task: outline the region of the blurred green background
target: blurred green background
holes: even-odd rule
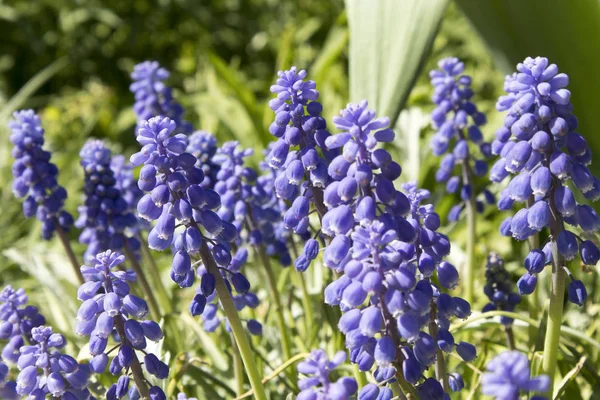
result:
[[[433,199],[443,216],[454,202],[435,186],[433,176],[438,159],[428,156],[430,92],[428,73],[440,58],[454,56],[461,58],[473,80],[477,104],[489,117],[484,133],[490,139],[503,118],[494,109],[495,100],[502,92],[503,76],[526,56],[547,56],[571,77],[572,97],[583,133],[600,155],[600,138],[594,126],[600,78],[596,71],[600,61],[600,1],[576,0],[569,8],[562,0],[490,0],[401,0],[291,0],[158,0],[48,0],[26,1],[0,1],[0,178],[0,284],[17,282],[31,291],[31,297],[60,331],[72,332],[72,316],[75,308],[73,279],[57,241],[41,242],[39,225],[33,220],[25,220],[10,190],[12,160],[6,123],[14,109],[35,108],[41,115],[46,132],[46,144],[61,172],[60,181],[69,191],[68,210],[76,214],[83,176],[78,163],[78,151],[89,137],[109,139],[114,151],[129,155],[137,149],[133,132],[135,121],[129,74],[136,63],[149,59],[156,60],[173,73],[168,81],[194,127],[214,132],[221,141],[235,139],[260,153],[271,138],[267,130],[273,115],[266,105],[277,70],[295,65],[308,71],[310,79],[316,80],[328,122],[348,102],[368,98],[372,107],[393,120],[399,137],[390,149],[404,168],[404,179],[415,179],[433,192]],[[478,256],[481,267],[489,250],[501,252],[517,275],[526,246],[500,236],[496,229],[505,215],[489,210],[479,224]],[[566,317],[572,326],[597,336],[598,324],[590,324],[600,313],[597,291],[593,291],[588,307],[578,311],[570,307]],[[446,227],[454,242],[452,257],[461,262],[464,226],[460,223]],[[265,364],[279,365],[280,361],[270,353],[277,347],[276,338],[263,338]],[[209,336],[193,328],[190,334],[208,350],[216,347]],[[316,305],[323,285],[321,276],[310,276]],[[174,291],[174,299],[184,311],[191,292]],[[226,354],[208,352],[212,363],[224,366]],[[193,382],[213,382],[197,370]],[[583,272],[586,281],[595,287],[595,277]],[[168,256],[159,259],[166,275],[167,264]],[[573,388],[574,398],[586,398]],[[281,281],[284,286],[287,276],[282,272]],[[326,338],[329,331],[313,340]],[[227,374],[222,368],[216,377]]]

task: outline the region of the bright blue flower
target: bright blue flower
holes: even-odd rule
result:
[[[483,374],[481,383],[483,394],[490,396],[497,400],[518,400],[521,394],[534,391],[545,392],[549,389],[550,383],[550,379],[545,375],[531,378],[530,373],[529,363],[526,355],[516,351],[506,351],[493,358],[486,366],[487,372]]]
[[[0,340],[8,340],[2,349],[2,359],[9,364],[13,364],[17,362],[20,347],[26,342],[31,342],[31,329],[46,324],[45,317],[39,313],[37,307],[28,304],[28,297],[23,289],[14,290],[11,286],[6,286],[0,294]]]
[[[229,283],[232,273],[238,272],[246,257],[242,254],[232,257],[231,244],[238,238],[238,227],[223,212],[234,198],[223,196],[209,188],[203,188],[204,174],[202,169],[197,166],[197,159],[191,154],[186,152],[188,145],[187,135],[173,134],[176,128],[176,123],[168,118],[155,117],[141,122],[137,140],[144,148],[130,158],[134,166],[144,164],[141,170],[138,184],[146,193],[138,204],[138,214],[148,220],[157,221],[149,234],[148,239],[150,248],[161,251],[172,247],[174,254],[172,262],[171,277],[180,287],[189,287],[193,285],[197,274],[204,280],[204,275],[210,275],[203,264],[192,263],[192,257],[198,257],[201,246],[208,246],[217,265],[223,268],[220,272],[225,280]],[[216,298],[213,291],[205,292],[200,285],[189,309],[194,316],[202,314],[206,305]],[[238,182],[239,176],[229,176],[231,185]],[[220,174],[226,175],[228,170],[221,168]]]
[[[67,233],[73,224],[72,215],[63,209],[67,194],[66,190],[57,182],[58,172],[56,165],[50,162],[51,153],[43,150],[44,138],[44,133],[39,116],[32,110],[25,110],[13,113],[14,120],[9,121],[9,127],[12,132],[9,138],[13,144],[12,155],[15,159],[12,168],[14,178],[13,185],[13,193],[18,198],[24,198],[23,211],[27,218],[34,216],[42,222],[42,237],[46,240],[50,239],[57,226]]]
[[[493,153],[500,156],[492,170],[491,181],[502,182],[507,176],[514,175],[501,195],[498,208],[505,210],[512,208],[513,203],[528,203],[528,208],[521,208],[509,222],[503,223],[501,229],[502,235],[510,235],[521,241],[547,228],[552,236],[551,241],[566,260],[571,260],[580,254],[584,263],[595,265],[600,255],[598,247],[590,241],[583,240],[567,229],[563,222],[587,233],[596,232],[600,227],[599,218],[591,207],[579,204],[567,183],[571,181],[587,200],[594,201],[600,198],[600,180],[592,175],[587,166],[591,163],[591,151],[586,141],[576,130],[578,125],[570,100],[570,92],[566,87],[569,82],[568,75],[558,72],[558,67],[542,57],[528,58],[517,66],[518,72],[506,77],[505,88],[507,95],[500,97],[496,105],[498,110],[507,112],[503,125],[496,133],[496,138],[492,144]],[[533,249],[524,263],[529,272],[520,279],[518,285],[521,294],[529,294],[534,290],[537,280],[535,276],[552,260],[541,261],[540,249]],[[570,300],[578,302],[583,297],[569,296]]]
[[[377,143],[391,141],[394,134],[388,127],[388,118],[376,118],[373,110],[368,109],[366,102],[349,105],[334,122],[344,132],[331,136],[326,142],[327,146],[343,146],[342,154],[333,160],[328,169],[329,181],[324,191],[324,203],[328,209],[322,220],[322,232],[332,238],[323,251],[324,264],[342,275],[325,289],[325,300],[327,304],[340,306],[344,314],[339,323],[340,330],[345,334],[351,362],[358,364],[359,370],[368,371],[375,365],[374,377],[379,381],[386,381],[395,375],[400,359],[399,345],[407,343],[402,371],[408,381],[417,385],[424,370],[434,363],[438,346],[452,352],[454,339],[447,330],[451,316],[466,318],[470,313],[470,306],[464,300],[440,293],[440,289],[432,284],[431,277],[436,274],[442,287],[450,289],[458,284],[458,272],[454,266],[443,260],[450,250],[449,238],[436,231],[440,226],[440,218],[431,205],[422,203],[430,196],[428,191],[418,190],[414,184],[404,185],[406,194],[395,189],[393,182],[401,175],[401,169],[388,152],[377,147]],[[436,328],[446,330],[440,338],[441,345],[425,331],[429,325],[433,305],[437,311]],[[307,242],[303,255],[307,261],[314,256],[313,243]],[[298,201],[299,196],[289,210],[302,210],[310,206]]]
[[[483,208],[483,201],[494,198],[485,188],[477,193],[473,193],[474,178],[487,175],[488,169],[485,159],[491,154],[490,144],[484,141],[480,127],[486,123],[485,115],[479,111],[472,101],[473,93],[471,86],[471,79],[468,75],[464,75],[464,65],[458,58],[450,57],[438,61],[439,69],[430,71],[431,84],[435,87],[432,99],[436,106],[431,115],[432,125],[436,132],[432,138],[430,145],[432,153],[437,156],[445,155],[436,174],[436,181],[441,182],[446,182],[446,188],[449,193],[461,192],[461,198],[463,202],[467,202],[475,195],[482,194],[482,200],[476,200],[479,209]],[[449,216],[450,221],[458,219],[460,211],[464,206],[461,202]]]
[[[60,351],[66,344],[65,338],[61,335],[53,332],[52,328],[47,326],[41,326],[31,329],[31,345],[25,345],[20,348],[20,354],[17,364],[20,371],[16,379],[16,391],[19,395],[34,398],[44,398],[48,395],[54,398],[71,398],[84,400],[90,398],[90,393],[87,388],[88,380],[91,374],[88,365],[78,363],[73,357],[64,354]]]
[[[83,190],[84,204],[78,208],[80,215],[75,223],[76,227],[83,229],[79,237],[79,241],[88,245],[84,256],[86,260],[91,260],[100,252],[110,249],[121,250],[126,246],[135,253],[139,251],[140,243],[134,235],[138,228],[138,220],[133,213],[130,204],[122,195],[122,190],[117,185],[117,181],[112,167],[112,153],[101,140],[89,140],[83,147],[80,153],[81,161],[85,176],[85,181]]]
[[[78,288],[77,296],[82,303],[77,313],[76,334],[90,336],[89,343],[90,352],[93,357],[90,363],[91,371],[102,374],[110,363],[109,371],[114,375],[121,375],[124,371],[128,371],[132,363],[137,362],[136,350],[142,351],[146,354],[144,365],[147,373],[161,379],[166,379],[169,370],[168,366],[147,350],[147,340],[156,342],[161,340],[163,336],[160,326],[154,321],[147,319],[148,307],[144,300],[130,293],[129,282],[135,281],[136,275],[132,270],[121,270],[116,268],[124,261],[124,257],[118,253],[109,251],[97,254],[93,266],[82,266],[81,271],[87,282]],[[119,380],[114,389],[117,394],[127,392],[128,380]],[[111,337],[118,337],[118,351],[108,354],[108,342]]]
[[[130,90],[135,96],[135,103],[133,108],[137,117],[138,123],[156,116],[167,117],[175,121],[178,128],[178,132],[186,133],[191,133],[192,127],[187,121],[182,120],[184,111],[182,106],[173,98],[171,89],[164,82],[171,74],[156,61],[146,61],[136,65],[131,75],[133,82],[130,86]]]
[[[322,197],[322,191],[330,179],[327,172],[328,162],[339,154],[338,150],[325,144],[332,135],[327,131],[326,120],[321,116],[322,106],[317,100],[319,95],[314,81],[305,80],[307,73],[303,70],[299,71],[294,66],[290,70],[278,72],[279,78],[270,90],[278,96],[269,102],[269,106],[276,114],[274,122],[270,125],[269,130],[278,140],[271,145],[266,159],[270,167],[278,171],[274,181],[275,193],[280,198],[293,201],[304,198],[307,205],[309,199],[313,199],[320,217],[325,213]],[[286,227],[301,235],[306,235],[308,228],[308,219],[309,207],[298,207],[293,205],[286,212],[284,219]],[[296,262],[302,269],[307,265],[302,259]]]
[[[329,360],[324,350],[313,350],[306,359],[298,364],[297,369],[299,373],[307,376],[299,380],[298,385],[301,391],[296,398],[299,400],[314,400],[318,399],[327,400],[348,400],[358,391],[358,385],[355,379],[347,377],[341,377],[335,382],[331,382],[329,376],[330,372],[342,364],[346,358],[346,353],[343,351],[336,353],[333,359]]]

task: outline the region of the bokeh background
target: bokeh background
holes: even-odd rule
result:
[[[75,214],[79,203],[83,176],[77,157],[82,144],[91,137],[108,139],[114,151],[130,155],[137,147],[134,137],[133,95],[129,91],[130,73],[136,63],[149,59],[158,61],[172,73],[169,82],[195,128],[214,132],[220,141],[235,139],[256,150],[255,162],[271,138],[267,129],[273,115],[266,105],[277,70],[295,65],[309,71],[309,77],[317,82],[328,120],[349,102],[367,98],[380,115],[388,115],[395,123],[397,138],[390,149],[404,168],[403,180],[415,180],[433,192],[433,200],[443,217],[453,203],[434,183],[436,159],[428,155],[430,95],[428,72],[441,57],[456,56],[465,61],[467,74],[472,75],[477,104],[488,116],[485,137],[490,138],[503,119],[494,109],[495,99],[502,93],[503,78],[525,56],[546,56],[571,77],[572,98],[583,134],[589,141],[596,158],[600,156],[600,136],[595,123],[600,106],[600,2],[596,0],[487,0],[292,0],[129,0],[9,0],[0,2],[0,251],[0,284],[11,282],[30,289],[32,299],[62,332],[72,332],[71,316],[76,308],[73,280],[58,243],[40,241],[40,227],[35,220],[25,220],[10,188],[12,162],[6,124],[13,110],[32,107],[40,113],[46,132],[46,144],[61,172],[60,182],[69,191],[68,209]],[[489,250],[499,251],[514,271],[521,265],[525,246],[500,236],[496,229],[505,215],[489,209],[479,225],[477,252],[482,269]],[[599,291],[593,290],[584,309],[568,308],[566,317],[572,327],[597,337],[599,313]],[[453,239],[453,258],[460,264],[463,245],[462,222],[445,227]],[[207,353],[203,349],[198,356],[222,367],[229,356],[227,350]],[[207,334],[191,328],[190,336],[205,348],[218,347]],[[262,356],[267,365],[279,363],[270,359],[269,350],[278,347],[275,339],[266,338],[259,344],[267,349]],[[323,278],[314,272],[310,278],[317,305]],[[194,367],[196,386],[212,382],[201,367]],[[177,291],[173,295],[183,311],[191,292]],[[596,274],[580,271],[585,282],[596,289]],[[326,331],[310,340],[318,341],[333,333]],[[258,310],[269,323],[268,309]],[[162,263],[167,283],[168,260]],[[280,280],[284,286],[287,275],[280,273]],[[591,165],[597,175],[600,163]],[[219,370],[226,382],[226,371]],[[288,300],[294,305],[293,293]]]

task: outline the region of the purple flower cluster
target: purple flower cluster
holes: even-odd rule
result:
[[[147,350],[147,341],[160,341],[163,337],[162,330],[156,322],[147,319],[148,307],[144,300],[130,293],[129,283],[137,278],[132,270],[119,270],[115,268],[124,261],[124,256],[108,250],[97,255],[94,266],[82,266],[81,271],[87,282],[78,288],[77,296],[82,303],[77,313],[76,334],[90,336],[89,343],[90,352],[93,357],[90,363],[91,370],[96,373],[103,373],[108,365],[111,375],[120,375],[125,371],[116,384],[111,385],[107,393],[107,398],[122,398],[130,389],[128,372],[131,370],[135,378],[144,378],[134,375],[142,373],[136,350],[144,353],[144,366],[147,373],[159,379],[165,379],[169,373],[168,366]],[[110,361],[107,348],[110,337],[114,337],[118,344],[118,351]],[[159,393],[164,394],[156,385],[149,389]],[[137,385],[140,379],[135,379]]]
[[[35,114],[33,110],[25,110],[13,113],[13,119],[8,123],[11,130],[10,140],[13,144],[12,155],[15,159],[12,168],[14,178],[13,185],[13,192],[17,198],[25,198],[23,205],[23,211],[27,219],[35,215],[42,223],[42,237],[46,240],[50,239],[57,227],[65,231],[69,230],[73,224],[73,217],[63,209],[67,194],[66,190],[57,183],[58,171],[56,165],[50,162],[51,154],[43,149],[44,139],[44,133],[39,116]]]
[[[565,223],[588,234],[595,232],[600,228],[600,219],[593,208],[584,204],[579,204],[567,182],[580,191],[587,200],[594,201],[600,198],[600,180],[594,176],[587,167],[591,162],[591,152],[584,137],[576,131],[578,125],[570,99],[570,92],[566,88],[569,81],[567,74],[559,73],[556,64],[550,64],[546,58],[528,58],[517,66],[518,72],[506,77],[505,88],[508,95],[500,97],[496,106],[499,111],[507,111],[503,126],[498,129],[492,147],[493,154],[501,156],[490,171],[490,180],[500,182],[510,176],[510,181],[499,197],[498,206],[501,210],[510,210],[514,203],[526,203],[527,207],[522,208],[503,222],[500,229],[503,234],[522,241],[547,227],[551,234],[551,242],[542,249],[533,249],[524,262],[528,272],[520,279],[518,284],[521,294],[531,294],[535,288],[538,274],[552,261],[552,246],[556,246],[559,253],[566,260],[572,260],[579,254],[583,264],[594,265],[600,260],[600,249],[590,240],[585,240],[564,227]],[[585,300],[585,289],[580,281],[572,280],[569,286],[569,300],[579,305]]]
[[[345,334],[351,362],[358,364],[359,370],[368,371],[376,364],[375,377],[379,383],[393,378],[400,367],[405,380],[412,384],[418,383],[424,370],[435,362],[438,350],[449,352],[455,349],[466,361],[475,358],[475,350],[472,345],[462,342],[455,345],[454,339],[448,330],[450,317],[466,318],[470,313],[470,305],[462,299],[442,293],[429,279],[435,272],[441,285],[448,290],[458,285],[458,273],[455,267],[442,259],[451,251],[449,239],[436,231],[440,224],[440,219],[431,205],[422,205],[421,201],[429,196],[429,192],[407,185],[408,196],[395,189],[393,182],[401,175],[401,168],[385,149],[376,149],[377,144],[393,141],[394,135],[387,118],[375,118],[375,112],[367,108],[367,101],[358,104],[349,104],[333,122],[342,132],[326,139],[326,145],[331,148],[344,147],[342,152],[328,167],[329,182],[324,191],[324,203],[328,209],[322,220],[322,232],[332,238],[323,253],[324,264],[342,275],[325,289],[325,303],[332,305],[339,305],[344,313],[338,325],[341,332]],[[306,242],[303,254],[296,263],[308,263],[316,257],[319,247],[317,240],[311,239]],[[432,314],[435,332],[425,333],[422,329],[431,323]],[[440,383],[434,380],[425,386],[435,383],[441,389]]]
[[[146,61],[136,65],[131,75],[133,82],[130,86],[130,91],[135,95],[135,103],[133,108],[139,122],[158,116],[167,117],[175,121],[179,132],[189,134],[192,130],[191,125],[182,119],[184,111],[183,107],[173,98],[171,88],[163,83],[171,74],[156,61]]]
[[[480,112],[472,101],[471,77],[464,75],[464,63],[454,57],[449,57],[438,61],[439,70],[430,71],[431,82],[434,88],[432,99],[436,106],[431,115],[433,128],[437,131],[430,142],[432,153],[437,156],[444,156],[436,173],[436,181],[445,182],[447,192],[452,193],[460,192],[462,202],[451,209],[449,216],[449,220],[457,220],[465,202],[476,196],[473,179],[487,175],[488,167],[485,159],[491,155],[491,149],[490,144],[484,141],[480,127],[486,123],[486,116]],[[489,190],[484,189],[482,198],[489,203],[495,203],[495,198]],[[483,201],[477,200],[476,204],[479,212],[483,210]],[[478,158],[477,154],[472,151],[477,147],[482,157]],[[461,166],[459,174],[455,174],[456,166]]]
[[[512,312],[520,302],[521,298],[519,294],[513,292],[515,285],[511,278],[509,273],[505,268],[503,259],[497,253],[493,252],[488,255],[485,275],[486,279],[486,283],[484,287],[484,292],[491,302],[485,305],[482,311],[485,312],[497,310]],[[512,318],[501,316],[501,322],[505,325],[509,325],[513,322]]]
[[[549,389],[550,383],[550,379],[546,375],[530,378],[529,362],[526,355],[516,351],[505,351],[489,361],[486,367],[488,372],[483,374],[481,384],[483,394],[491,396],[496,400],[518,400],[521,394],[534,391],[545,392]],[[532,396],[530,400],[545,400],[546,398],[542,396]]]
[[[237,238],[237,229],[235,225],[221,218],[215,211],[221,207],[221,198],[215,190],[201,187],[205,177],[202,169],[196,166],[197,160],[193,155],[185,151],[188,144],[186,134],[173,134],[176,128],[175,122],[169,118],[155,117],[140,123],[137,140],[143,146],[141,151],[132,155],[131,162],[135,167],[144,164],[140,172],[138,185],[146,193],[140,200],[137,207],[138,215],[149,221],[157,221],[148,236],[149,247],[155,250],[162,251],[172,246],[174,251],[171,273],[171,278],[181,287],[191,287],[195,280],[195,269],[192,263],[192,257],[200,254],[203,247],[210,248],[210,255],[219,267],[227,268],[232,261],[230,243]],[[201,314],[207,301],[206,297],[214,292],[215,277],[209,271],[201,280],[208,280],[198,287],[198,292],[190,306],[195,316]]]
[[[93,260],[98,253],[111,249],[117,251],[122,250],[125,246],[135,252],[140,249],[140,243],[136,237],[130,235],[137,230],[138,220],[132,212],[130,205],[122,195],[122,190],[118,187],[111,160],[112,156],[110,150],[101,140],[90,140],[83,147],[80,153],[81,161],[85,176],[84,191],[84,204],[78,208],[80,215],[75,223],[76,227],[83,229],[79,237],[79,241],[88,245],[84,256],[85,260]]]
[[[221,207],[218,211],[219,216],[223,219],[232,223],[237,227],[239,236],[238,245],[248,244],[252,246],[263,245],[269,249],[269,253],[277,257],[282,266],[288,266],[292,263],[285,239],[278,228],[282,222],[281,203],[274,193],[273,175],[259,176],[257,170],[245,165],[245,159],[253,153],[253,149],[241,149],[236,141],[225,142],[218,150],[213,160],[219,167],[215,189],[221,197]]]
[[[53,333],[52,327],[40,326],[31,329],[31,345],[25,345],[21,347],[17,365],[20,371],[16,379],[16,391],[19,395],[34,399],[44,399],[47,395],[66,400],[86,400],[92,397],[87,387],[91,372],[88,365],[78,363],[73,357],[63,354],[60,350],[67,344],[65,339],[61,334]]]
[[[205,188],[213,188],[217,179],[216,176],[219,170],[219,166],[213,162],[213,158],[217,151],[218,145],[215,136],[211,133],[200,130],[193,133],[189,136],[189,142],[186,151],[196,157],[196,166],[202,169],[205,177],[201,185]]]
[[[342,377],[332,383],[329,376],[330,372],[342,364],[346,359],[346,353],[342,351],[337,352],[331,360],[329,360],[324,350],[313,350],[306,359],[298,364],[297,369],[299,373],[307,376],[299,380],[298,385],[301,391],[296,398],[299,400],[348,400],[358,391],[358,385],[355,379],[348,377]]]
[[[0,340],[9,340],[2,350],[2,359],[7,363],[12,364],[16,363],[19,356],[19,350],[24,343],[31,341],[31,329],[46,324],[45,317],[39,313],[37,307],[28,304],[28,297],[23,288],[15,290],[10,286],[6,286],[0,294]]]
[[[269,106],[276,114],[275,120],[268,129],[278,139],[271,147],[267,159],[269,166],[280,171],[274,183],[277,196],[283,199],[294,201],[283,218],[287,227],[302,235],[308,231],[308,218],[310,198],[317,196],[315,203],[321,218],[325,211],[322,205],[322,191],[329,181],[327,170],[329,163],[339,154],[339,150],[328,147],[324,142],[332,135],[327,131],[326,120],[321,116],[322,106],[318,101],[319,94],[314,81],[306,80],[306,71],[292,67],[289,71],[278,71],[279,78],[270,90],[278,96],[269,102]]]

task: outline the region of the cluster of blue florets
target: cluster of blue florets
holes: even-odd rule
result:
[[[488,165],[485,159],[491,156],[491,148],[489,143],[485,142],[480,127],[486,123],[486,116],[480,112],[472,101],[474,93],[471,87],[471,77],[464,74],[464,64],[458,58],[450,57],[439,61],[438,65],[439,69],[430,71],[431,82],[434,88],[432,99],[436,106],[431,115],[432,119],[432,125],[436,132],[430,143],[433,154],[437,156],[444,156],[436,173],[436,181],[445,183],[447,192],[452,193],[460,193],[461,203],[453,207],[449,214],[449,219],[453,221],[457,220],[465,203],[479,194],[476,190],[474,179],[486,175],[488,171]],[[494,196],[489,190],[482,188],[482,200],[476,199],[476,205],[479,212],[483,210],[484,201],[493,204],[495,200]]]
[[[188,122],[182,119],[184,111],[183,107],[173,98],[172,89],[163,82],[170,77],[170,73],[166,69],[160,66],[158,62],[154,61],[146,61],[136,65],[131,75],[133,82],[130,86],[130,91],[135,95],[135,103],[133,108],[139,122],[158,116],[167,117],[175,121],[178,131],[187,134],[191,132],[192,128]]]
[[[44,141],[44,131],[39,116],[32,110],[16,111],[8,125],[12,132],[9,138],[13,144],[12,155],[15,159],[12,168],[14,178],[13,185],[13,192],[17,198],[24,198],[23,207],[24,215],[28,218],[35,216],[42,222],[42,237],[48,241],[58,227],[67,233],[73,224],[72,215],[63,209],[67,194],[66,190],[58,183],[58,168],[51,161],[51,153],[43,149]]]
[[[125,260],[122,255],[109,250],[97,255],[93,266],[83,266],[80,270],[87,281],[78,289],[77,296],[82,303],[77,313],[77,334],[89,337],[89,351],[93,357],[90,363],[90,369],[96,373],[103,373],[107,367],[112,375],[121,375],[117,383],[112,385],[107,392],[107,397],[121,398],[130,391],[130,398],[139,391],[133,386],[129,387],[129,371],[134,363],[140,368],[137,351],[145,353],[143,361],[147,373],[159,379],[165,379],[169,372],[169,367],[147,349],[147,340],[157,342],[163,338],[162,330],[156,322],[146,318],[148,314],[148,307],[145,300],[130,293],[129,282],[136,280],[136,274],[130,270],[118,270],[117,267]],[[115,338],[119,349],[110,359],[108,345],[110,338]],[[156,385],[152,391],[163,392]]]
[[[112,166],[112,155],[110,150],[101,140],[90,140],[83,147],[80,153],[81,161],[85,176],[85,182],[83,188],[84,204],[78,208],[79,216],[75,224],[76,228],[83,229],[78,239],[87,246],[84,258],[91,261],[98,253],[111,249],[115,251],[121,251],[125,247],[136,253],[140,247],[140,242],[133,234],[137,229],[138,220],[132,211],[130,205],[122,194],[123,187],[119,188]]]
[[[514,204],[527,204],[501,224],[501,233],[522,241],[548,227],[560,255],[566,260],[572,260],[579,254],[583,264],[594,265],[600,260],[600,251],[594,241],[583,238],[600,229],[600,220],[594,209],[588,205],[578,203],[568,183],[579,190],[587,200],[594,201],[600,198],[600,180],[593,175],[587,167],[591,162],[591,153],[586,141],[576,130],[578,125],[570,99],[570,92],[566,88],[569,81],[567,74],[559,73],[556,64],[550,64],[546,58],[528,58],[516,67],[519,72],[507,77],[505,83],[506,96],[502,96],[497,103],[497,110],[507,112],[503,125],[496,133],[496,138],[492,144],[493,154],[501,156],[490,171],[490,180],[500,182],[510,177],[509,183],[499,196],[498,207],[502,210],[511,210]],[[552,243],[543,248],[531,250],[525,261],[527,272],[518,282],[520,294],[531,294],[536,287],[538,274],[552,261]],[[586,296],[585,289],[580,281],[572,279],[569,285],[569,301],[581,305]],[[581,236],[563,226],[563,222],[582,231]]]

